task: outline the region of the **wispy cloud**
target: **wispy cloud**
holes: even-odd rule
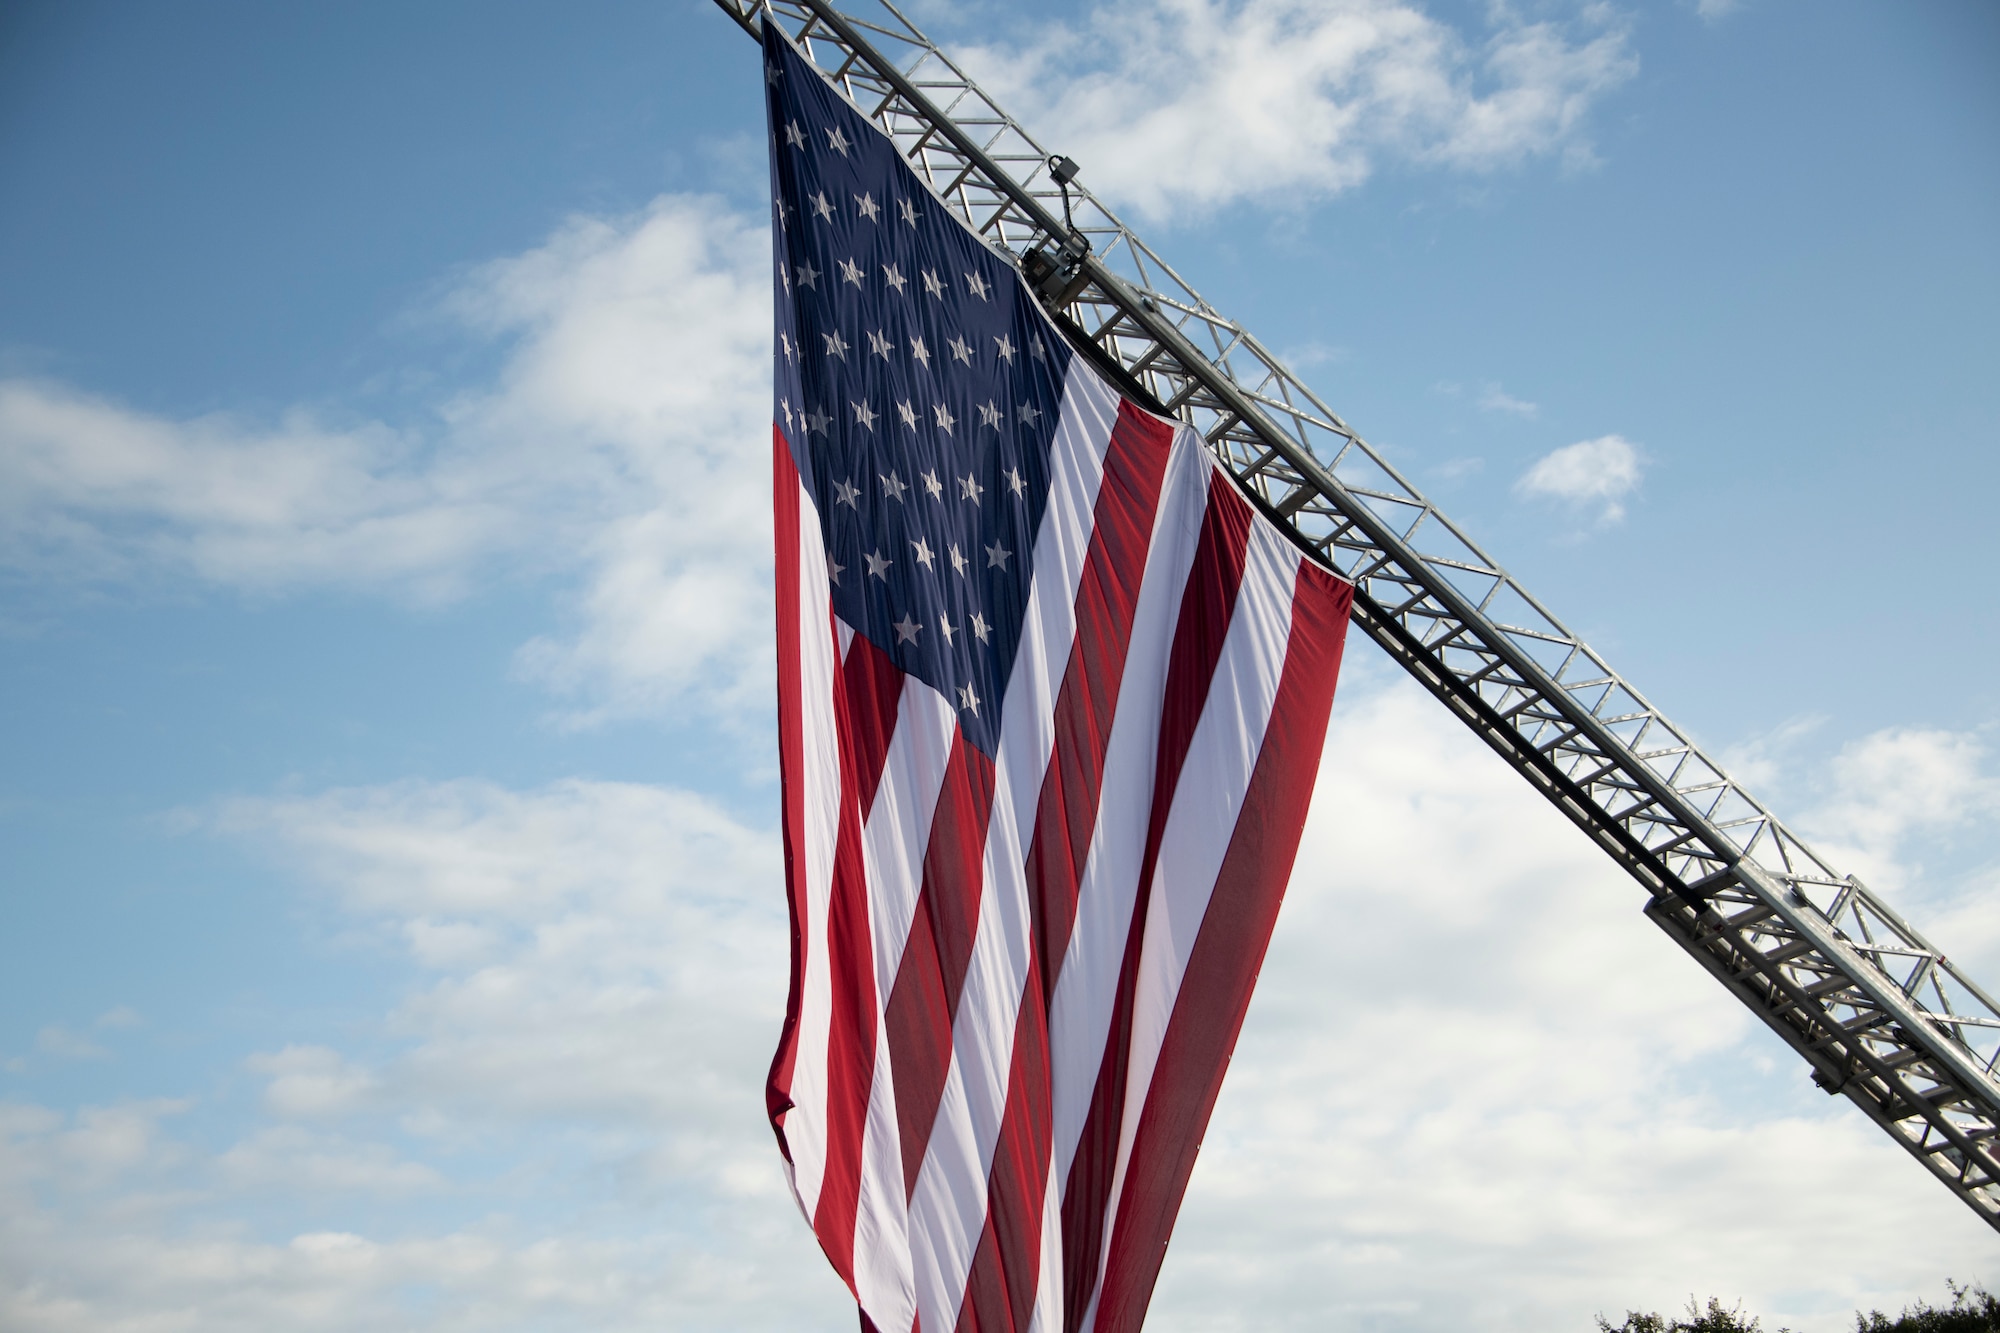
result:
[[[267,1076],[265,1099],[269,1108],[285,1116],[338,1115],[365,1108],[378,1082],[373,1074],[348,1062],[337,1052],[324,1046],[290,1045],[278,1051],[253,1055],[245,1062],[252,1071]]]
[[[1536,403],[1511,396],[1497,383],[1489,383],[1483,390],[1476,405],[1483,411],[1513,415],[1531,419],[1539,414],[1539,408]]]
[[[1633,444],[1618,435],[1609,435],[1556,449],[1538,459],[1516,483],[1515,492],[1523,497],[1558,501],[1577,511],[1594,512],[1598,524],[1609,525],[1625,517],[1625,501],[1639,489],[1645,458]]]
[[[1081,161],[1095,190],[1156,220],[1244,199],[1281,200],[1351,189],[1391,160],[1480,174],[1552,154],[1588,159],[1587,116],[1598,101],[1637,72],[1624,21],[1606,5],[1581,5],[1566,19],[1528,21],[1506,5],[1494,5],[1484,33],[1463,32],[1400,0],[1118,0],[1096,7],[1080,25],[1056,24],[1034,46],[982,46],[958,52],[975,76],[1052,144]]]
[[[1279,360],[1294,370],[1339,363],[1347,358],[1348,353],[1346,348],[1317,341],[1310,341],[1284,350],[1279,353]]]
[[[408,960],[416,975],[355,1037],[369,1046],[285,1045],[250,1060],[266,1091],[261,1121],[212,1151],[166,1133],[179,1103],[156,1100],[67,1115],[0,1102],[0,1325],[109,1331],[163,1309],[204,1309],[207,1329],[337,1329],[382,1323],[412,1291],[431,1303],[397,1323],[440,1330],[562,1327],[846,1329],[852,1308],[796,1214],[760,1110],[763,1067],[782,1019],[786,940],[777,839],[694,794],[641,784],[573,781],[522,790],[471,781],[422,782],[228,801],[197,824],[262,847],[358,930]],[[1985,1234],[1851,1108],[1812,1089],[1776,1042],[1637,915],[1640,891],[1427,696],[1359,654],[1342,689],[1298,869],[1175,1236],[1152,1322],[1173,1330],[1313,1330],[1335,1309],[1414,1333],[1463,1329],[1469,1310],[1503,1333],[1587,1325],[1591,1311],[1673,1306],[1696,1281],[1798,1325],[1835,1326],[1858,1304],[1890,1307],[1984,1261]],[[1892,731],[1851,746],[1825,817],[1869,831],[1890,856],[1945,792],[1991,792],[1974,738]],[[1793,1276],[1846,1239],[1856,1198],[1881,1224],[1868,1264],[1820,1274],[1807,1294]],[[201,1218],[264,1215],[281,1193],[305,1225],[201,1231]],[[392,1209],[395,1226],[330,1223],[358,1198]],[[546,1232],[507,1218],[528,1197],[572,1220]],[[1943,802],[1962,822],[1987,809],[1982,796]],[[169,1183],[189,1202],[147,1204]],[[463,1144],[505,1170],[468,1167]],[[1753,1216],[1735,1203],[1746,1187],[1763,1201]],[[1994,941],[1949,935],[1956,954]]]
[[[263,1120],[215,1151],[168,1137],[161,1122],[186,1103],[136,1102],[72,1115],[0,1101],[0,1327],[101,1331],[156,1324],[164,1311],[199,1309],[204,1330],[332,1330],[390,1325],[441,1330],[635,1329],[841,1330],[852,1326],[852,1307],[794,1208],[762,1110],[762,1074],[783,1015],[788,949],[777,840],[686,792],[634,784],[566,782],[527,791],[464,782],[416,783],[225,803],[190,822],[267,849],[350,922],[416,966],[416,982],[375,1017],[371,1057],[322,1045],[288,1045],[247,1060],[264,1085]],[[340,1225],[360,1200],[391,1210],[392,1226]],[[261,1221],[215,1228],[216,1214]]]
[[[1822,772],[1818,802],[1802,823],[1869,882],[1896,884],[1923,864],[1910,850],[1920,835],[1931,838],[2000,816],[2000,780],[1986,773],[1987,745],[1979,734],[1935,728],[1896,727],[1883,730],[1844,745]]]
[[[1476,455],[1446,460],[1426,469],[1427,475],[1443,481],[1455,481],[1482,471],[1484,467],[1484,460]]]
[[[563,626],[523,646],[520,669],[573,701],[578,719],[661,710],[691,690],[760,693],[766,682],[761,649],[769,599],[763,494],[769,446],[769,258],[765,231],[704,198],[666,197],[630,218],[572,220],[536,250],[471,271],[441,303],[468,336],[506,349],[498,374],[402,421],[339,422],[305,407],[263,423],[229,415],[180,420],[137,411],[62,383],[0,380],[0,561],[55,579],[194,579],[266,595],[329,586],[424,600],[451,599],[510,570],[560,574],[574,583]]]
[[[109,1057],[109,1052],[86,1037],[61,1024],[44,1026],[37,1034],[36,1046],[39,1051],[65,1059],[76,1060],[101,1059]]]

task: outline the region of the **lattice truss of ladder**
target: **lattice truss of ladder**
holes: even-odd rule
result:
[[[716,0],[748,32],[775,21],[853,103],[892,136],[918,175],[1000,253],[1016,263],[1078,345],[1137,398],[1196,427],[1248,494],[1310,550],[1357,585],[1353,621],[1646,888],[1645,914],[1806,1059],[1825,1091],[1845,1094],[1980,1215],[2000,1230],[2000,1080],[2000,1010],[1983,990],[1857,879],[1832,869],[1501,568],[1242,327],[1219,313],[1089,191],[1070,182],[1066,209],[1046,151],[890,4],[848,13],[816,0]]]

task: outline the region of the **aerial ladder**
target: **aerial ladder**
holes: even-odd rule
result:
[[[1831,867],[1534,598],[1246,330],[1214,308],[1080,183],[1069,159],[1051,155],[887,0],[850,12],[819,0],[716,0],[750,34],[774,22],[849,99],[893,139],[916,174],[998,252],[1011,258],[1073,344],[1138,402],[1194,426],[1250,498],[1303,547],[1356,585],[1352,621],[1640,884],[1647,916],[1805,1060],[1822,1090],[1847,1097],[1990,1225],[2000,1231],[2000,1006],[1864,883]]]

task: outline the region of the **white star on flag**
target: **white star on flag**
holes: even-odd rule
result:
[[[971,365],[972,348],[961,338],[954,335],[947,343],[952,356],[968,365]]]
[[[850,258],[839,261],[842,279],[860,288],[862,280],[862,272],[858,264]]]
[[[944,404],[940,403],[933,406],[936,424],[949,435],[955,423],[955,419]]]
[[[822,336],[826,344],[827,355],[835,356],[843,360],[849,345],[845,342],[844,337],[837,331]]]
[[[887,359],[889,353],[894,349],[894,345],[888,341],[884,332],[878,331],[872,331],[865,334],[869,345],[869,352]]]
[[[918,423],[918,413],[914,407],[908,400],[898,402],[897,411],[899,416],[907,427],[914,429]]]
[[[919,216],[912,201],[908,199],[898,200],[898,205],[901,211],[903,219],[908,225],[914,226]]]
[[[1033,427],[1041,414],[1040,410],[1036,408],[1031,404],[1023,403],[1017,409],[1018,420],[1029,427]]]
[[[1016,350],[1007,335],[1001,335],[994,338],[997,345],[997,355],[1004,361],[1011,365],[1016,354]]]
[[[976,273],[966,273],[968,288],[971,293],[983,301],[988,300],[989,287],[983,276]]]
[[[873,199],[871,193],[866,193],[855,197],[857,211],[862,216],[873,222],[877,220],[879,212],[879,207]]]
[[[794,147],[802,149],[806,146],[805,136],[803,131],[796,121],[788,123],[785,128],[785,135],[787,143]]]
[[[833,210],[823,191],[815,193],[812,197],[813,211],[829,221],[833,218]]]
[[[970,623],[975,635],[980,642],[984,643],[988,641],[990,627],[981,614],[975,613],[971,618]]]
[[[851,143],[840,128],[836,126],[828,130],[829,145],[844,158]]]
[[[901,294],[908,280],[899,272],[897,265],[884,265],[884,279],[886,284]]]
[[[941,499],[943,487],[941,481],[934,470],[928,470],[921,474],[921,479],[925,487],[934,499]]]
[[[908,489],[907,484],[903,482],[893,468],[891,472],[881,477],[882,486],[885,497],[893,498],[900,503],[903,499],[903,492]]]
[[[978,410],[980,414],[982,425],[989,425],[997,429],[1003,424],[1004,412],[995,404],[990,399],[986,404],[979,406]]]
[[[997,542],[985,547],[989,558],[988,568],[998,567],[1005,571],[1007,561],[1011,556],[1012,552]]]
[[[953,542],[947,552],[955,573],[963,574],[969,563],[960,550],[957,544]]]
[[[806,417],[810,431],[825,434],[833,419],[822,410],[816,408],[813,413]]]
[[[943,281],[931,270],[925,269],[922,275],[922,280],[926,289],[932,296],[940,298],[944,296],[945,289]]]
[[[960,705],[962,709],[968,710],[977,715],[979,700],[971,684],[959,687]]]
[[[1004,475],[1010,487],[1018,498],[1025,493],[1025,481],[1016,468],[1010,467]]]
[[[913,335],[911,339],[911,356],[928,370],[930,361],[930,354],[922,338]]]
[[[796,267],[794,271],[797,281],[800,285],[809,289],[816,289],[816,282],[821,273],[809,263]]]
[[[934,560],[934,554],[928,546],[926,541],[922,537],[911,543],[916,561],[926,568],[932,567]]]
[[[896,622],[894,626],[899,642],[909,642],[914,644],[921,626],[917,623],[906,613],[902,621]]]
[[[975,505],[979,504],[981,495],[984,489],[976,480],[975,475],[970,473],[959,479],[962,493],[961,498],[972,500]]]
[[[886,582],[886,573],[889,567],[893,564],[892,560],[882,557],[878,550],[867,554],[865,558],[868,574]]]
[[[851,402],[855,416],[856,422],[872,432],[872,426],[876,415],[865,402]]]
[[[828,560],[829,578],[836,585],[840,584],[840,576],[847,567],[832,559],[829,555]]]
[[[1039,337],[1031,335],[1026,342],[1030,358],[1039,362],[1046,362],[1047,358],[1046,352]]]
[[[860,493],[859,488],[852,485],[851,481],[843,480],[835,482],[836,502],[858,510],[858,497]]]
[[[940,616],[939,627],[948,645],[952,645],[956,630],[947,617]]]

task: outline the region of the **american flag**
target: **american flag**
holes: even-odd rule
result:
[[[1297,853],[1331,703],[1353,589],[1306,558],[1236,490],[1191,429],[1125,401],[1042,313],[1011,259],[979,238],[906,166],[893,146],[767,22],[764,51],[773,180],[776,315],[774,489],[783,823],[792,931],[790,1002],[766,1097],[799,1205],[875,1333],[1138,1329]]]

